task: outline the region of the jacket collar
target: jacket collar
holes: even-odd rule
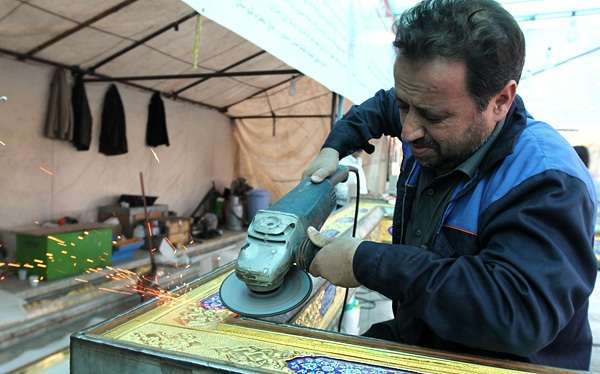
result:
[[[479,171],[484,174],[491,170],[496,164],[504,159],[513,152],[516,142],[520,135],[526,127],[528,114],[526,110],[522,98],[517,95],[514,100],[512,105],[506,117],[504,125],[498,136],[495,140],[488,152],[484,157],[479,167]]]

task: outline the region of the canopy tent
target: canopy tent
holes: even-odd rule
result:
[[[310,112],[295,111],[300,114],[319,114],[328,118],[310,119],[319,127],[329,128],[331,113],[331,93],[297,71],[255,45],[203,16],[199,34],[198,69],[193,68],[193,49],[198,19],[195,10],[177,0],[166,1],[160,0],[110,0],[92,3],[53,0],[49,1],[39,0],[28,1],[2,0],[0,8],[0,53],[15,57],[25,62],[34,62],[54,65],[85,72],[90,79],[116,78],[124,83],[152,91],[161,91],[165,97],[216,110],[226,115],[260,114],[262,110],[256,111],[251,108],[267,98],[265,92],[287,88],[295,78],[294,85],[306,81],[319,89],[318,95],[326,94],[330,96],[322,106],[312,107]],[[285,102],[279,105],[291,108],[297,102],[311,101],[299,89],[297,96],[284,95]],[[252,184],[272,188],[269,177],[263,181],[248,173],[240,175],[251,179]],[[158,75],[172,75],[163,79],[141,80],[123,80],[118,78],[125,76],[147,77]],[[211,75],[188,79],[176,79],[178,74],[207,74]],[[262,71],[260,75],[246,76],[242,75],[219,77],[227,73],[240,73]],[[244,110],[233,109],[248,98],[252,104]],[[50,82],[39,82],[40,86],[31,89],[44,89]],[[258,147],[254,142],[240,148]],[[322,141],[323,135],[312,142]]]
[[[238,35],[177,0],[108,0],[94,3],[59,0],[2,0],[0,11],[0,54],[12,56],[20,60],[60,66],[85,73],[88,85],[98,81],[114,81],[152,91],[158,91],[168,98],[217,110],[235,121],[234,134],[238,148],[237,169],[239,175],[247,178],[256,186],[270,189],[278,197],[296,183],[302,170],[318,151],[331,125],[337,102],[336,95],[328,88],[319,83],[324,80],[335,86],[327,76],[337,66],[330,66],[325,75],[315,71],[318,79],[305,75],[303,70],[314,71],[311,67],[285,62],[261,47],[264,43],[250,31],[256,29],[256,24],[244,23]],[[362,78],[362,84],[373,87],[362,91],[361,97],[367,97],[379,85]],[[365,2],[355,0],[349,12],[355,15],[362,9],[356,7]],[[220,19],[227,16],[227,8],[210,15]],[[314,12],[319,12],[318,2],[308,3]],[[260,2],[253,5],[263,9],[265,3],[278,4],[282,2]],[[392,54],[388,54],[387,68],[391,69]],[[382,30],[389,29],[390,24],[377,26]],[[344,32],[352,34],[357,31],[348,27]],[[253,43],[243,38],[252,33]],[[349,60],[346,55],[341,57],[341,62]],[[384,86],[391,86],[391,74],[388,81]],[[347,91],[348,85],[337,88]],[[198,67],[194,69],[195,55]],[[379,78],[387,76],[378,72]]]
[[[80,69],[92,78],[120,77],[128,76],[132,79],[120,79],[148,89],[162,91],[167,96],[226,112],[229,106],[263,90],[301,74],[236,34],[205,18],[202,19],[201,40],[197,70],[192,67],[193,60],[192,49],[194,41],[197,13],[184,3],[175,0],[167,2],[156,0],[110,0],[92,3],[57,0],[3,0],[0,15],[0,51],[26,61],[48,62]],[[180,74],[210,74],[194,79],[176,79]],[[136,80],[133,76],[139,77],[159,76],[163,79]],[[261,72],[251,76],[243,76],[248,71]]]

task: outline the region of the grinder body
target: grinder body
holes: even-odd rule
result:
[[[320,183],[314,183],[308,178],[303,179],[296,187],[268,209],[258,211],[248,229],[247,240],[240,252],[236,266],[236,276],[251,290],[258,293],[267,293],[279,289],[289,271],[294,265],[305,271],[307,271],[318,249],[309,239],[307,235],[307,227],[312,226],[319,230],[336,205],[335,184],[347,180],[348,174],[348,169],[340,166],[335,173]]]

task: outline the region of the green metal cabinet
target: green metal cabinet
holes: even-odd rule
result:
[[[16,239],[17,259],[22,269],[26,269],[29,275],[38,275],[44,280],[54,280],[82,273],[87,269],[112,265],[112,230],[110,226],[102,225],[70,225],[52,229],[38,228],[30,230],[17,231]]]

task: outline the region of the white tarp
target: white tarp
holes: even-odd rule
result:
[[[302,0],[264,0],[258,1],[236,0],[183,0],[189,5],[203,15],[236,33],[335,92],[344,96],[357,104],[370,97],[379,89],[393,87],[393,77],[392,70],[394,58],[392,29],[393,17],[384,0],[358,0],[336,1]]]
[[[600,140],[600,128],[597,124],[600,113],[600,83],[597,78],[600,73],[600,2],[596,0],[500,0],[501,4],[517,19],[526,39],[526,57],[524,70],[518,91],[523,98],[528,109],[536,118],[547,122],[561,131],[563,135],[573,143],[597,144]],[[389,0],[394,13],[398,14],[417,3],[417,0]]]

